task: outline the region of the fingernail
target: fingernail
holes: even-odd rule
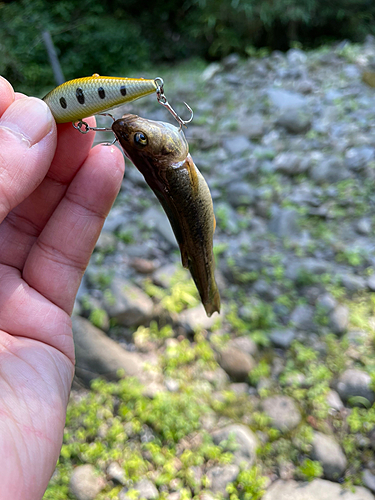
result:
[[[32,97],[28,97],[14,101],[3,115],[0,121],[0,126],[5,127],[24,136],[32,145],[38,142],[50,132],[53,124],[53,118],[49,108],[42,100]]]

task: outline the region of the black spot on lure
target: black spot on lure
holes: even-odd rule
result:
[[[183,267],[189,268],[208,316],[220,311],[220,297],[214,275],[213,236],[216,226],[211,195],[205,180],[195,165],[189,153],[189,147],[182,130],[168,123],[152,121],[135,115],[125,115],[112,124],[112,129],[126,155],[143,175],[146,181],[158,198],[168,217],[180,248]]]
[[[68,81],[49,92],[43,99],[50,108],[57,123],[76,122],[81,120],[85,117],[104,112],[114,107],[140,98],[156,92],[158,88],[158,84],[157,79],[106,77],[95,74],[89,77],[80,78]]]

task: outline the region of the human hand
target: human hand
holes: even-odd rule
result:
[[[91,150],[94,132],[83,135],[74,130],[71,124],[56,125],[46,104],[40,100],[15,94],[9,83],[0,76],[0,500],[41,500],[54,469],[61,447],[68,398],[74,370],[74,350],[70,316],[77,290],[105,218],[120,188],[124,169],[123,156],[117,148],[98,145]],[[92,127],[96,123],[92,117],[88,122]]]

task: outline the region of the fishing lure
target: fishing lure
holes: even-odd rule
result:
[[[127,156],[144,176],[146,181],[158,198],[168,217],[180,248],[183,267],[189,268],[208,316],[220,311],[220,297],[214,275],[213,236],[216,226],[211,195],[205,180],[194,163],[189,153],[189,147],[182,130],[168,123],[149,120],[135,115],[125,115],[112,123],[112,129]]]
[[[101,114],[116,106],[132,101],[156,92],[158,102],[168,109],[181,126],[192,121],[193,113],[190,107],[185,103],[191,114],[190,119],[186,121],[182,120],[169,104],[164,93],[164,81],[159,77],[154,79],[110,77],[104,77],[94,73],[91,77],[80,78],[68,81],[57,87],[47,94],[43,99],[50,108],[57,124],[71,122],[82,133],[86,133],[91,130],[98,131],[106,131],[106,128],[89,127],[83,118],[94,114]]]
[[[50,108],[57,123],[75,122],[80,121],[86,116],[101,113],[121,104],[132,101],[150,94],[156,91],[159,83],[157,79],[143,79],[112,77],[103,77],[93,73],[91,77],[80,78],[68,81],[57,87],[47,94],[43,99]]]

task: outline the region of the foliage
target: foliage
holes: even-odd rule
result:
[[[332,2],[287,0],[187,0],[180,2],[176,0],[156,1],[143,8],[134,0],[121,1],[77,0],[67,0],[51,3],[46,0],[17,0],[0,4],[0,73],[10,80],[17,89],[41,95],[53,86],[54,82],[41,35],[44,30],[50,30],[66,79],[89,75],[93,73],[139,76],[139,71],[149,71],[150,65],[192,57],[220,58],[234,52],[247,56],[263,57],[268,48],[284,50],[294,46],[297,41],[309,47],[330,40],[347,38],[356,41],[362,41],[366,34],[374,31],[375,6],[366,0],[336,0]]]
[[[323,476],[323,468],[319,461],[314,461],[310,459],[305,459],[302,463],[297,469],[297,472],[301,475],[302,479],[309,480],[307,481],[312,481],[313,479],[318,478]]]

